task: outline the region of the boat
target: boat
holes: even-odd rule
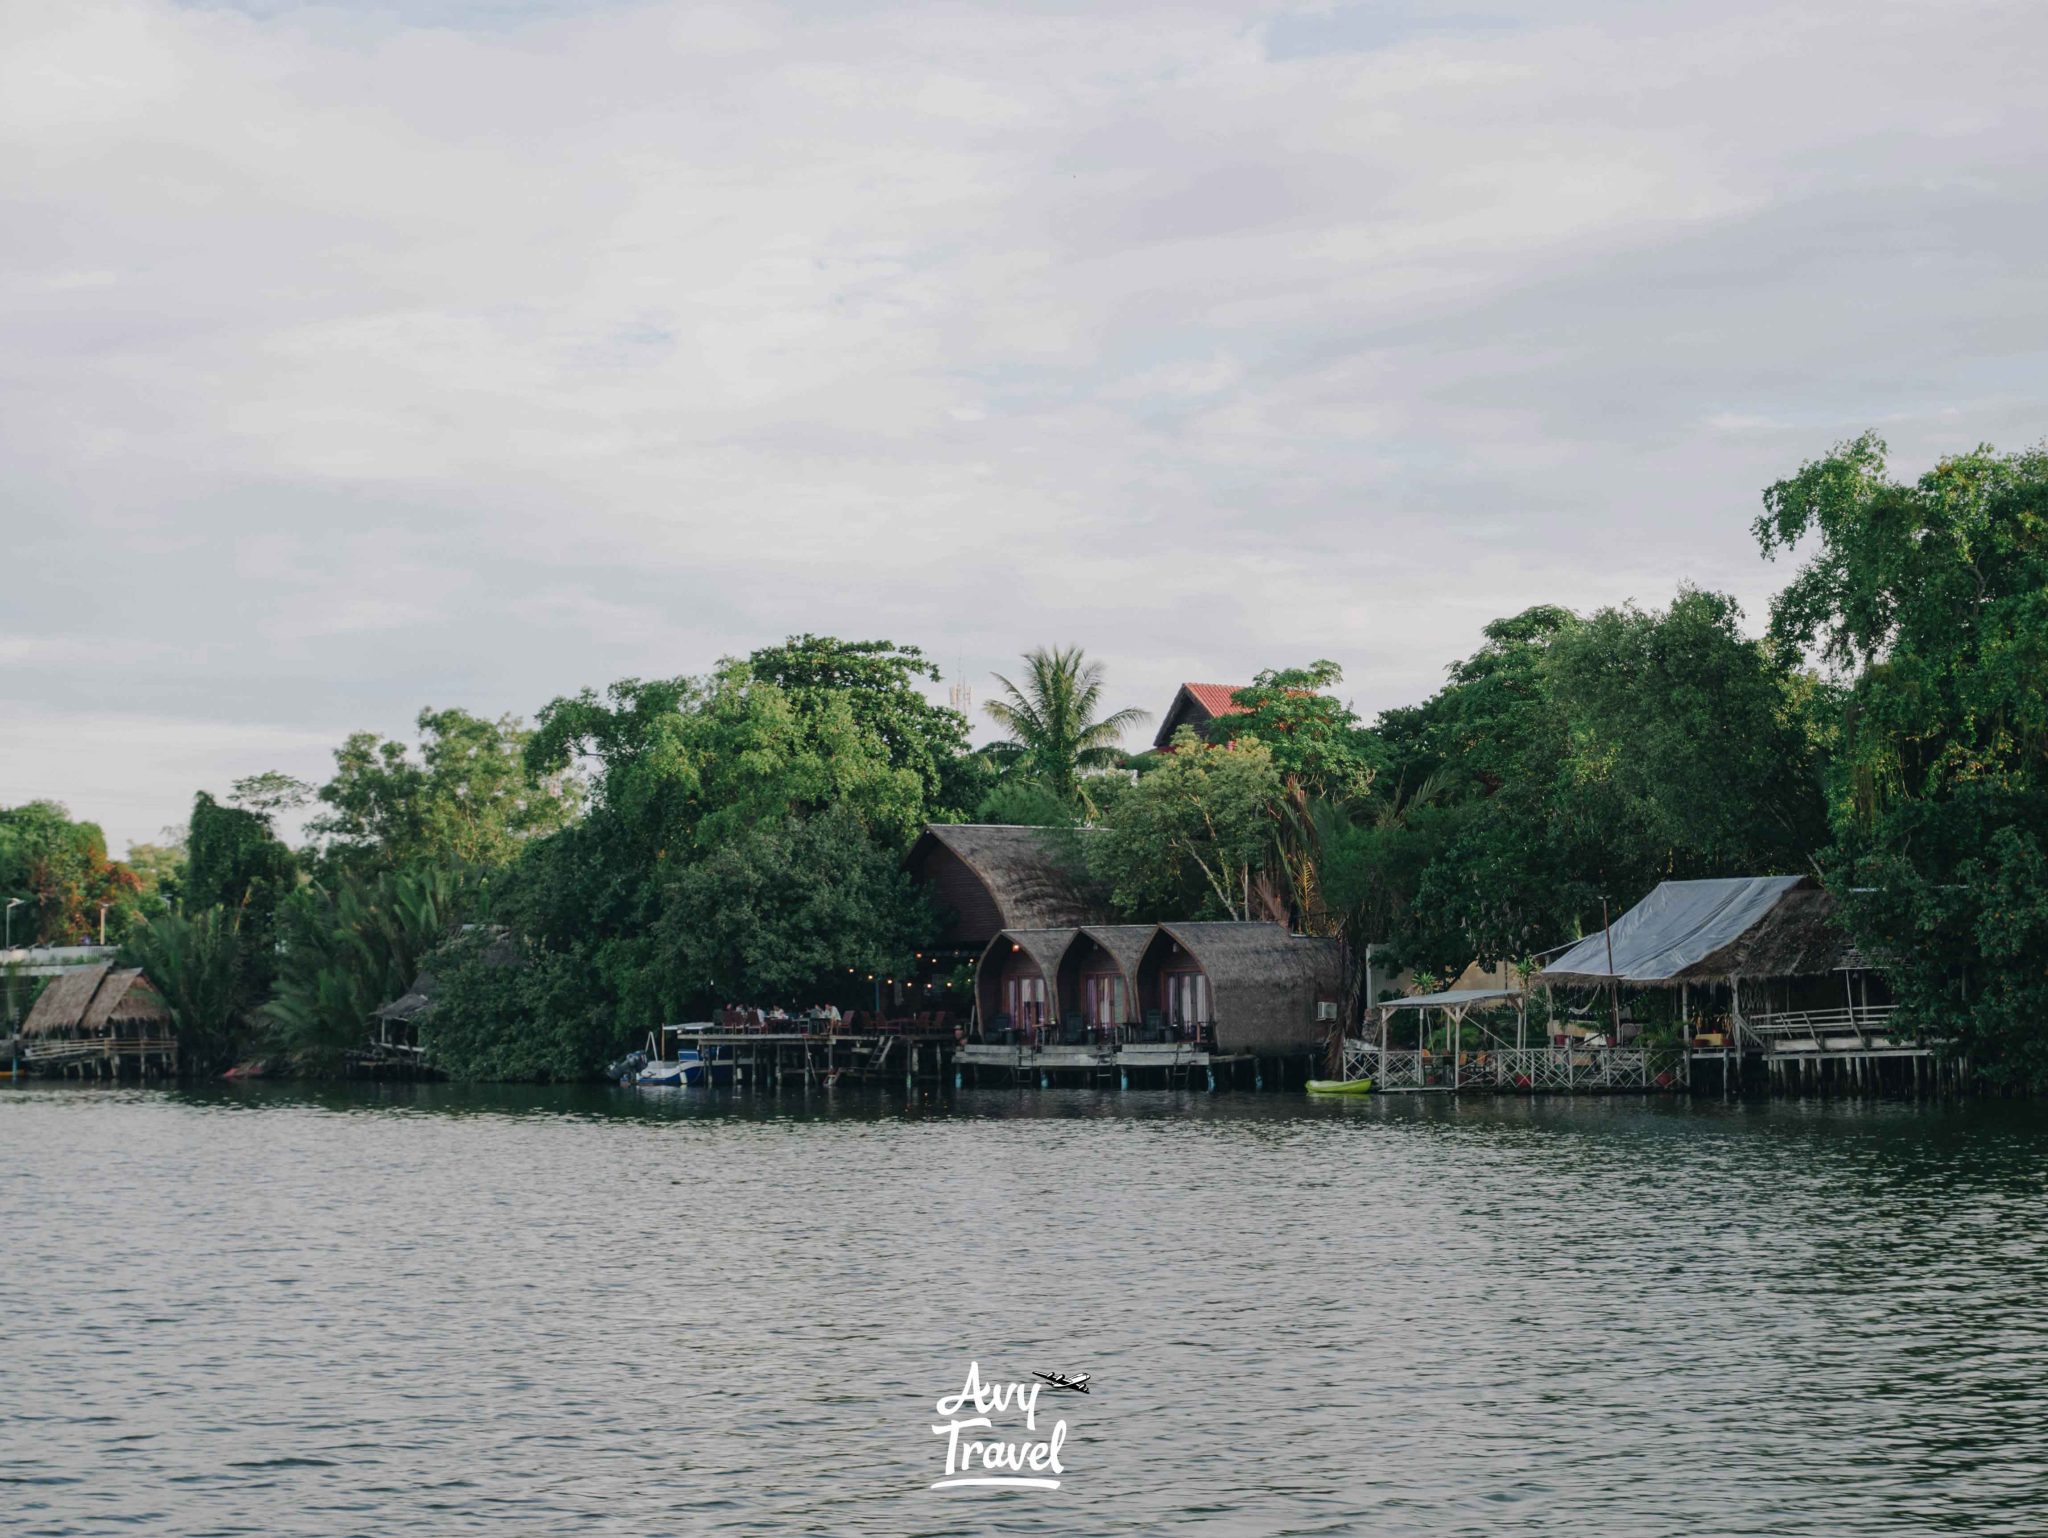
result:
[[[1373,1088],[1373,1080],[1361,1077],[1356,1079],[1338,1080],[1312,1079],[1307,1082],[1306,1089],[1311,1093],[1337,1095],[1358,1095],[1370,1093]]]
[[[637,1087],[670,1087],[705,1083],[705,1067],[699,1051],[677,1047],[673,1058],[662,1058],[658,1033],[650,1033],[647,1052],[632,1054],[638,1061],[625,1078]]]
[[[640,1068],[633,1081],[637,1085],[643,1087],[664,1087],[703,1083],[704,1067],[697,1052],[680,1050],[674,1060],[650,1060]]]

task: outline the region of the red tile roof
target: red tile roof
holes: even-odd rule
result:
[[[1187,682],[1182,686],[1213,717],[1244,712],[1245,708],[1234,701],[1232,697],[1236,691],[1249,686]]]
[[[1189,682],[1181,684],[1154,740],[1155,749],[1167,750],[1177,727],[1193,716],[1202,724],[1219,716],[1244,713],[1246,708],[1232,701],[1234,691],[1247,686]]]

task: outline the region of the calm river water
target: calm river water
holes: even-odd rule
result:
[[[985,1092],[944,1100],[587,1091],[102,1092],[0,1089],[0,1529],[53,1534],[1114,1533],[1596,1535],[2042,1533],[2048,1528],[2048,1120],[2038,1109],[1381,1100],[1313,1106],[1297,1097]],[[1027,1438],[1066,1421],[1061,1489],[929,1489],[946,1471],[935,1401],[961,1389],[971,1360],[990,1380],[1089,1371],[1094,1391],[1040,1399],[1035,1434],[999,1411],[989,1436]]]

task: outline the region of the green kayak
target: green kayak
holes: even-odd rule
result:
[[[1374,1087],[1369,1077],[1351,1080],[1330,1080],[1316,1079],[1308,1081],[1306,1087],[1310,1093],[1356,1095],[1370,1093]]]

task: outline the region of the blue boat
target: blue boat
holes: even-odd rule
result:
[[[648,1061],[635,1076],[634,1083],[641,1087],[669,1087],[701,1084],[704,1080],[704,1066],[697,1051],[678,1049],[675,1059]]]

